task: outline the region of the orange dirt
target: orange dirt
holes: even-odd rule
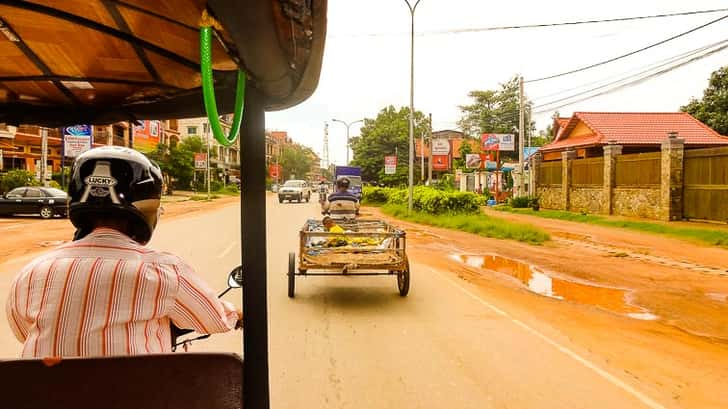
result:
[[[513,241],[490,239],[466,233],[409,223],[382,216],[378,209],[368,208],[367,212],[405,228],[408,233],[408,257],[416,263],[450,272],[461,279],[476,285],[482,296],[493,301],[513,315],[556,337],[566,337],[589,353],[604,367],[614,372],[638,379],[682,407],[728,407],[728,393],[724,387],[728,376],[728,250],[654,235],[598,226],[489,211],[490,216],[537,225],[549,232],[553,239],[540,247]],[[529,266],[554,278],[550,291],[570,293],[562,300],[535,294],[526,288],[531,272],[525,270]],[[524,263],[485,261],[481,258],[474,264],[461,255],[496,255]],[[645,310],[660,317],[653,321],[628,318],[629,307]],[[625,307],[618,307],[612,299],[617,294],[624,294]],[[618,290],[594,291],[593,286],[614,288]],[[415,292],[418,271],[413,271],[412,285]]]
[[[38,252],[48,248],[56,246],[72,239],[75,230],[68,219],[43,220],[37,217],[6,217],[0,219],[0,233],[5,239],[0,249],[0,259],[5,260]],[[163,223],[167,220],[187,216],[203,210],[212,210],[233,202],[240,201],[239,197],[224,197],[210,202],[196,201],[186,201],[163,203],[164,213],[159,223]],[[38,237],[44,237],[43,241],[38,242]]]

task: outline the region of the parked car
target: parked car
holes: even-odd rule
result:
[[[0,215],[27,214],[38,214],[45,219],[49,219],[57,215],[63,217],[67,217],[69,197],[64,191],[55,188],[39,187],[18,187],[10,191],[0,198]]]
[[[294,199],[299,203],[305,199],[308,203],[311,197],[311,189],[309,183],[303,180],[288,180],[278,189],[278,199],[281,204],[285,200],[289,200],[291,203]]]

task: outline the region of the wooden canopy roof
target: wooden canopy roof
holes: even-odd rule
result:
[[[199,20],[205,9],[221,23],[212,53],[219,112],[232,112],[237,68],[242,67],[248,74],[248,84],[262,92],[267,110],[284,109],[310,97],[318,83],[326,30],[326,0],[249,0],[242,2],[231,0],[0,0],[0,121],[12,124],[31,123],[52,126],[80,123],[106,123],[123,120],[179,118],[204,115],[199,68]]]

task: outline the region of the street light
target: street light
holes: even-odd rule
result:
[[[347,154],[346,157],[346,161],[347,167],[349,164],[349,153],[350,133],[350,126],[356,123],[365,121],[362,119],[353,121],[353,122],[348,123],[344,121],[336,119],[332,119],[333,122],[337,122],[341,123],[346,126],[346,149]]]
[[[421,0],[418,0],[412,5],[409,0],[404,0],[409,9],[411,17],[411,42],[410,65],[410,101],[409,124],[409,175],[408,180],[409,184],[408,205],[408,212],[412,213],[413,203],[413,183],[414,175],[413,171],[414,163],[414,14],[417,7]]]

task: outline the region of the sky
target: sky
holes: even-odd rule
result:
[[[512,30],[457,33],[441,33],[451,30],[589,20],[727,8],[726,0],[612,0],[605,3],[569,0],[502,2],[478,0],[421,0],[415,13],[414,109],[433,115],[433,130],[456,129],[461,114],[458,107],[469,103],[468,93],[473,90],[495,89],[502,83],[517,75],[524,76],[526,97],[538,105],[635,73],[650,65],[698,48],[728,39],[728,18],[657,47],[599,67],[554,79],[535,82],[528,81],[597,63],[638,49],[691,29],[728,14],[728,11],[705,14],[623,22]],[[410,12],[404,0],[329,0],[328,5],[328,31],[319,86],[313,96],[295,107],[266,114],[267,129],[287,131],[290,137],[322,154],[325,121],[329,123],[329,158],[332,163],[346,164],[346,127],[330,120],[335,118],[349,122],[364,118],[373,118],[387,105],[408,106],[410,86]],[[694,97],[700,98],[712,72],[728,63],[727,49],[629,88],[561,108],[560,116],[568,116],[575,111],[594,111],[643,112],[676,111]],[[545,129],[551,121],[553,110],[533,116],[538,129]],[[358,136],[360,124],[351,126],[351,136]],[[592,84],[572,91],[567,90],[586,84]]]

